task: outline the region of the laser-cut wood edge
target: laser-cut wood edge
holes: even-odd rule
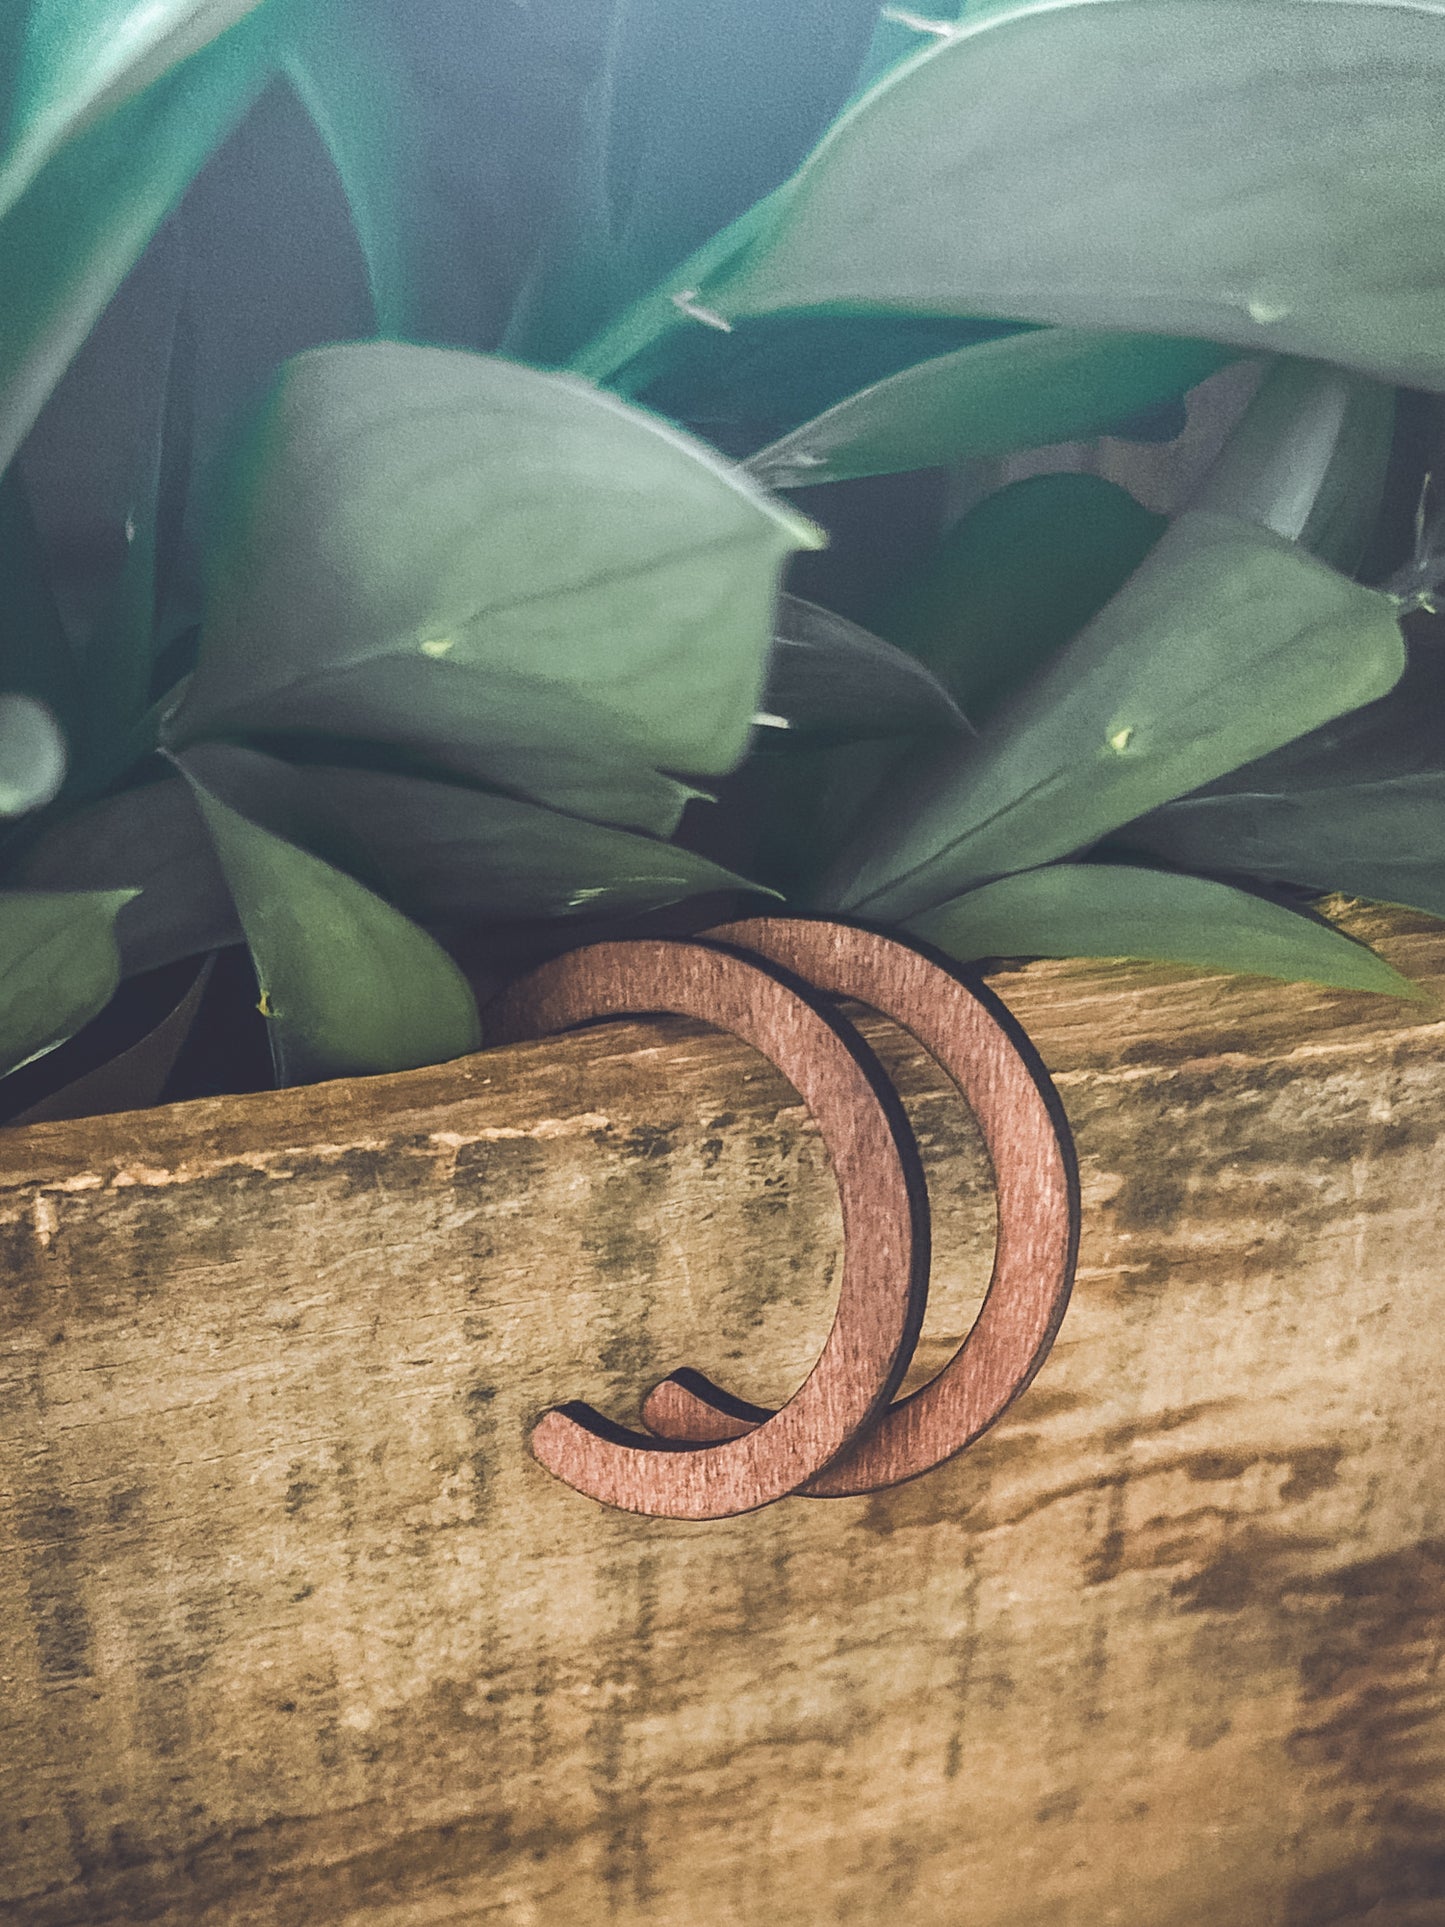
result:
[[[860,999],[909,1030],[953,1081],[978,1120],[994,1168],[998,1209],[997,1249],[989,1289],[973,1326],[951,1361],[929,1383],[880,1413],[868,1430],[800,1490],[809,1497],[850,1496],[920,1476],[958,1453],[990,1427],[1029,1384],[1047,1357],[1068,1304],[1079,1237],[1078,1177],[1071,1136],[1052,1082],[1023,1030],[997,998],[934,952],[849,924],[778,917],[735,923],[707,933],[785,965],[825,992]],[[643,1421],[661,1438],[694,1441],[743,1437],[768,1416],[686,1368],[656,1385],[643,1406]]]
[[[833,1326],[813,1370],[793,1398],[758,1425],[729,1440],[668,1441],[626,1429],[575,1401],[543,1414],[529,1442],[538,1462],[581,1493],[624,1510],[671,1518],[714,1519],[756,1509],[792,1492],[835,1458],[889,1400],[902,1380],[921,1326],[928,1268],[928,1217],[922,1169],[907,1118],[887,1076],[864,1042],[783,966],[721,943],[651,939],[594,945],[549,962],[511,986],[488,1012],[490,1034],[499,1042],[550,1035],[600,1017],[649,1013],[688,1014],[731,1031],[761,1051],[792,1082],[818,1123],[839,1188],[845,1240],[843,1275]]]

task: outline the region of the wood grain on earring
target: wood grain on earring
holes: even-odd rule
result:
[[[706,933],[787,967],[822,990],[863,1001],[911,1032],[956,1084],[978,1120],[994,1169],[998,1214],[995,1262],[984,1305],[959,1351],[933,1380],[881,1413],[872,1426],[801,1489],[808,1497],[852,1496],[915,1477],[958,1453],[996,1420],[1032,1379],[1047,1355],[1066,1308],[1075,1266],[1079,1226],[1078,1183],[1071,1137],[1052,1083],[1023,1031],[991,992],[966,982],[946,964],[904,942],[835,922],[779,918],[738,922]],[[644,1403],[643,1420],[660,1438],[693,1441],[739,1437],[768,1418],[765,1411],[741,1403],[689,1370],[661,1382]]]
[[[911,1130],[891,1084],[866,1045],[783,969],[712,943],[642,940],[594,945],[547,963],[511,987],[489,1012],[489,1034],[500,1043],[554,1034],[598,1018],[650,1012],[689,1015],[735,1033],[763,1053],[793,1084],[817,1121],[839,1187],[845,1243],[842,1282],[833,1326],[813,1371],[788,1403],[730,1440],[668,1441],[622,1428],[584,1404],[569,1404],[545,1413],[530,1435],[531,1452],[555,1476],[595,1499],[631,1512],[695,1520],[721,1518],[756,1509],[792,1492],[835,1458],[894,1394],[907,1368],[922,1320],[928,1265],[927,1193]]]

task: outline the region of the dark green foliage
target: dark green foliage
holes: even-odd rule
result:
[[[925,568],[918,572],[879,619],[882,631],[935,671],[976,722],[981,722],[1087,624],[1142,563],[1167,526],[1167,519],[1143,509],[1126,491],[1093,475],[1060,472],[1022,480],[990,494],[948,532]]]
[[[38,1058],[95,1018],[122,980],[245,942],[283,1081],[423,1064],[476,1045],[475,996],[439,938],[482,925],[499,955],[605,915],[619,928],[666,905],[764,892],[900,924],[959,954],[1131,954],[1404,993],[1382,960],[1258,881],[1445,907],[1445,708],[1435,642],[1420,642],[1404,682],[1400,614],[1429,608],[1445,550],[1428,488],[1412,545],[1389,520],[1442,454],[1399,432],[1445,379],[1438,234],[1445,12],[1375,0],[983,0],[931,22],[868,0],[717,0],[688,21],[659,0],[595,0],[496,35],[483,115],[436,118],[448,49],[410,47],[420,16],[366,0],[15,0],[0,49],[0,1069]],[[196,351],[186,266],[161,322],[168,402],[122,464],[124,544],[97,612],[77,619],[16,460],[72,359],[165,220],[265,89],[289,83],[320,134],[370,288],[374,337],[292,358],[236,426],[202,517],[190,480]],[[1167,518],[1060,454],[983,485],[979,465],[1104,434],[1159,441],[1196,434],[1197,384],[1243,354],[1264,358],[1258,391],[1182,510]],[[454,183],[506,200],[531,137],[499,135],[509,97],[524,117],[552,86],[559,148],[536,162],[553,208],[494,258],[465,246]],[[887,580],[857,564],[867,529],[909,524]],[[783,572],[823,535],[783,494],[801,488],[842,549]],[[539,36],[552,31],[557,64],[539,79]]]

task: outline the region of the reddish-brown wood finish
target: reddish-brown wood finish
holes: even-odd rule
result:
[[[997,998],[906,943],[835,922],[772,917],[735,923],[706,933],[785,967],[823,991],[861,1000],[910,1031],[958,1087],[977,1118],[993,1164],[998,1210],[996,1255],[988,1292],[974,1325],[954,1358],[933,1380],[886,1410],[802,1490],[812,1497],[851,1496],[914,1478],[958,1453],[992,1424],[1030,1382],[1052,1345],[1069,1298],[1076,1258],[1079,1224],[1078,1183],[1071,1137],[1052,1083],[1024,1033]],[[644,1421],[659,1437],[688,1442],[740,1437],[768,1417],[687,1370],[659,1383],[644,1405]]]
[[[576,1490],[627,1511],[680,1519],[718,1519],[754,1510],[790,1493],[827,1465],[890,1399],[905,1373],[921,1324],[928,1268],[927,1197],[911,1131],[893,1088],[866,1045],[781,968],[712,943],[642,940],[592,945],[545,964],[509,988],[488,1013],[489,1036],[501,1043],[550,1035],[598,1018],[645,1013],[686,1014],[731,1031],[757,1048],[792,1082],[818,1122],[839,1187],[845,1240],[843,1273],[835,1321],[815,1367],[789,1403],[729,1440],[666,1440],[622,1428],[588,1406],[575,1403],[548,1411],[532,1430],[530,1448],[540,1463]]]

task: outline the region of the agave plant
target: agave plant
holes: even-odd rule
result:
[[[1422,458],[1400,455],[1445,378],[1445,310],[1433,245],[1445,167],[1437,135],[1445,8],[1377,0],[978,0],[955,21],[860,4],[758,24],[740,4],[681,38],[655,0],[616,0],[555,217],[538,229],[500,341],[434,341],[436,249],[415,132],[423,106],[382,11],[319,0],[29,0],[10,29],[11,96],[0,184],[0,562],[9,614],[0,648],[0,803],[13,817],[0,853],[0,1068],[35,1060],[97,1016],[122,978],[245,942],[282,1081],[435,1062],[475,1047],[481,1029],[454,932],[577,931],[697,897],[746,891],[908,930],[958,955],[1135,955],[1406,994],[1389,964],[1308,907],[1333,888],[1445,913],[1445,693],[1427,643],[1408,654],[1400,625],[1445,574]],[[376,337],[305,352],[237,422],[210,492],[198,621],[165,620],[165,474],[184,404],[138,450],[124,559],[107,607],[79,638],[59,612],[16,456],[70,358],[203,162],[279,75],[312,113],[345,191],[370,281]],[[1101,436],[1171,437],[1216,372],[1245,361],[1254,391],[1212,464],[1164,514],[1057,452],[1019,480],[1001,462]],[[839,506],[863,490],[865,517],[913,524],[860,574]],[[1402,549],[1381,506],[1404,487],[1424,504]]]

